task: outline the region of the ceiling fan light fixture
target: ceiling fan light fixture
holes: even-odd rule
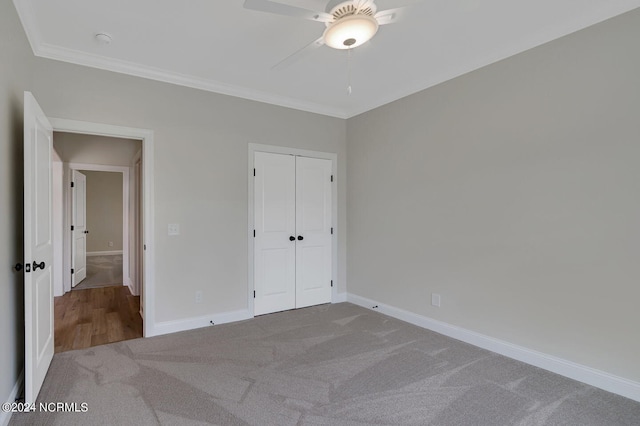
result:
[[[371,39],[376,33],[378,29],[378,23],[376,19],[371,16],[365,15],[349,15],[338,20],[329,25],[325,31],[323,36],[325,44],[336,49],[345,49],[357,47]]]

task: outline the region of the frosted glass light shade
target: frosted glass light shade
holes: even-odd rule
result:
[[[357,47],[371,39],[378,30],[378,23],[375,18],[367,15],[351,15],[340,19],[329,26],[325,31],[323,37],[326,45],[336,49],[345,49]]]

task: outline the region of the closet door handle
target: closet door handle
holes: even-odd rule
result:
[[[303,236],[300,235],[296,238],[299,240],[303,240],[304,239]]]
[[[289,239],[291,241],[295,241],[295,237],[294,236],[290,236]]]
[[[39,263],[38,263],[35,261],[33,261],[32,268],[34,272],[39,268],[42,269],[46,268],[45,267],[45,262],[43,261]]]

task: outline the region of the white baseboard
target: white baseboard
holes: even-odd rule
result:
[[[345,292],[341,292],[343,293],[337,293],[335,297],[332,301],[332,303],[339,303],[346,302],[347,300],[347,293]]]
[[[356,295],[347,292],[347,301],[355,304],[439,333],[517,360],[593,386],[640,402],[640,383],[623,378],[583,365],[497,339],[456,326]]]
[[[98,256],[117,255],[122,255],[124,251],[120,250],[116,250],[112,251],[101,251],[87,252],[86,255],[87,257]]]
[[[13,403],[19,394],[19,393],[23,386],[24,374],[24,368],[19,375],[17,380],[8,397],[4,402]],[[0,412],[0,426],[7,426],[13,413],[2,410]]]
[[[138,296],[134,290],[133,282],[132,281],[129,277],[125,277],[124,280],[124,285],[126,285],[129,289],[130,293],[134,296]]]
[[[200,328],[212,325],[211,322],[216,325],[244,320],[249,319],[253,317],[248,310],[238,310],[238,311],[194,317],[177,320],[160,322],[156,322],[153,327],[153,333],[147,337],[166,334]]]

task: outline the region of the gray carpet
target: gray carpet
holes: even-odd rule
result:
[[[72,289],[79,290],[90,288],[107,287],[117,285],[123,285],[123,276],[122,255],[103,255],[99,256],[87,256],[87,277]]]
[[[87,413],[14,414],[11,425],[279,425],[491,425],[640,425],[640,403],[618,396],[347,303],[340,303],[268,315],[245,321],[152,338],[131,340],[87,349],[56,354],[38,401],[88,403]]]

